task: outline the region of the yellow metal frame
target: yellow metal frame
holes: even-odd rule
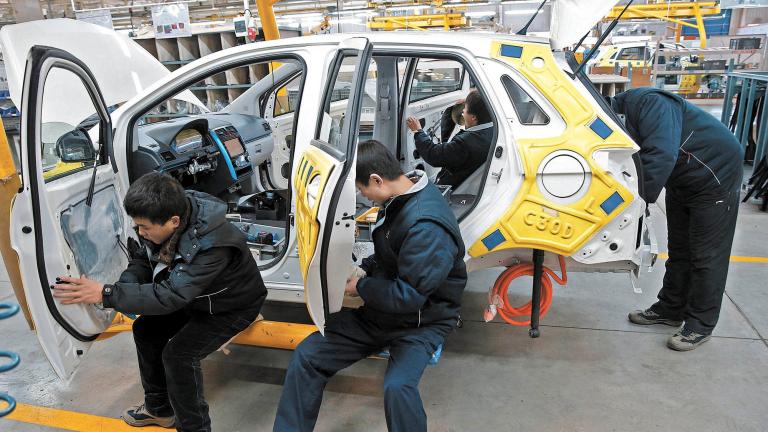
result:
[[[293,350],[305,338],[317,330],[316,325],[273,321],[259,320],[233,338],[232,343],[254,346],[280,349]],[[97,340],[104,340],[125,332],[132,332],[133,319],[122,314],[118,314],[108,329],[101,333]]]
[[[666,2],[662,3],[641,5],[633,5],[627,8],[620,20],[642,19],[653,18],[663,20],[677,24],[676,37],[679,42],[680,27],[685,26],[698,29],[702,49],[706,47],[706,32],[703,20],[703,16],[708,15],[716,15],[721,12],[720,5],[716,2]],[[610,21],[618,17],[625,6],[618,6],[613,8],[604,19],[604,21]],[[689,23],[679,18],[696,18],[696,24]]]
[[[558,137],[516,140],[524,169],[525,179],[518,195],[504,215],[487,230],[469,250],[469,256],[476,257],[502,250],[519,248],[544,250],[569,257],[601,228],[627,208],[634,198],[633,194],[593,161],[592,155],[600,149],[613,148],[635,149],[633,141],[615,129],[605,140],[589,127],[599,116],[597,111],[577,89],[569,78],[557,65],[548,45],[524,43],[495,42],[492,47],[491,56],[510,64],[547,97],[562,117],[566,125],[565,131]],[[547,156],[558,150],[568,150],[578,153],[586,160],[592,173],[591,183],[585,196],[576,202],[567,205],[551,202],[539,190],[536,182],[538,167]],[[601,209],[600,204],[616,193],[624,201],[608,214]],[[501,45],[511,45],[520,50],[520,57],[501,56]],[[503,241],[490,248],[482,241],[492,235],[503,236]]]
[[[441,27],[447,31],[454,27],[462,27],[467,25],[467,19],[462,13],[444,13],[442,14],[419,15],[374,17],[367,23],[368,29],[387,31],[405,29],[412,29],[424,31],[430,28],[437,28]]]

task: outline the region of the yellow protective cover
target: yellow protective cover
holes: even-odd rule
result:
[[[518,139],[516,143],[524,168],[525,179],[517,196],[502,217],[490,226],[468,252],[471,257],[479,257],[491,252],[514,248],[539,249],[566,256],[572,255],[598,230],[623,211],[634,199],[634,195],[591,159],[594,152],[604,148],[634,148],[633,142],[624,134],[614,130],[603,121],[594,106],[576,89],[571,80],[558,66],[547,44],[496,42],[492,47],[492,56],[511,65],[534,85],[558,111],[567,125],[561,136],[536,139]],[[566,205],[551,202],[539,191],[536,181],[537,170],[544,158],[557,150],[570,150],[582,156],[589,165],[592,177],[588,192],[576,202]],[[533,66],[532,61],[538,57],[537,63],[540,67]]]

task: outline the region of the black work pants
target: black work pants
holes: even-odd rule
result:
[[[444,334],[450,329],[425,327],[401,330],[386,330],[363,318],[355,311],[345,310],[330,316],[324,336],[316,332],[307,337],[296,349],[289,365],[273,429],[276,432],[313,431],[321,404],[323,391],[329,379],[339,371],[368,356],[381,352],[382,348],[389,346],[390,357],[384,379],[384,396],[385,414],[388,430],[416,432],[427,430],[426,416],[418,389],[420,379],[431,357],[439,345],[443,344]]]
[[[258,316],[259,308],[211,315],[207,313],[182,310],[166,315],[142,315],[133,323],[133,334],[137,350],[140,375],[145,394],[146,408],[150,414],[162,417],[175,416],[177,430],[190,432],[207,431],[211,430],[208,406],[204,398],[201,366],[200,361],[250,325]]]
[[[666,317],[685,321],[685,328],[701,334],[711,334],[718,320],[725,288],[731,250],[736,224],[739,201],[739,189],[731,188],[732,192],[702,194],[692,197],[666,190],[666,202],[669,258],[666,263],[666,271],[657,301],[650,309]]]

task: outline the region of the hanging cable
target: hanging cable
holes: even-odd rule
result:
[[[508,293],[510,284],[516,279],[522,276],[534,276],[534,267],[532,263],[525,263],[509,267],[498,277],[489,293],[489,304],[484,313],[484,318],[486,322],[493,320],[497,313],[509,324],[517,326],[529,326],[532,307],[532,300],[520,307],[513,307],[509,302]],[[560,277],[549,268],[544,267],[541,282],[542,287],[540,316],[543,317],[547,312],[552,302],[553,294],[553,280],[564,287],[567,282],[567,275],[564,257],[558,256],[562,277]],[[529,318],[526,320],[521,320],[520,316]]]
[[[9,371],[16,367],[20,362],[20,358],[18,354],[10,351],[0,351],[0,358],[6,358],[10,360],[9,362],[0,364],[0,373]],[[16,400],[8,394],[0,392],[0,401],[5,402],[4,408],[0,403],[0,418],[1,418],[11,413],[16,407]],[[19,309],[18,304],[0,303],[0,321],[9,318],[18,313]]]

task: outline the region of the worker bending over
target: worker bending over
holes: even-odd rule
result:
[[[415,145],[422,159],[433,166],[442,168],[435,180],[435,184],[450,185],[456,188],[477,169],[486,162],[491,147],[494,134],[493,124],[488,109],[480,93],[476,90],[471,90],[466,97],[462,114],[465,129],[456,134],[451,141],[435,144],[428,134],[421,129],[420,122],[414,117],[408,117],[406,123],[410,130],[414,132]],[[450,135],[443,131],[443,137]],[[448,122],[442,121],[443,127]]]
[[[200,192],[186,192],[174,178],[161,173],[148,173],[130,185],[124,201],[125,210],[133,220],[143,244],[129,243],[130,258],[129,266],[114,284],[105,284],[84,278],[59,277],[54,296],[66,304],[98,304],[124,313],[141,315],[133,322],[133,334],[137,350],[140,375],[145,394],[144,402],[125,411],[121,417],[131,426],[158,425],[164,427],[175,427],[180,431],[211,431],[207,404],[204,398],[200,361],[254,322],[266,297],[266,290],[257,265],[247,245],[244,234],[225,218],[227,205],[214,197]]]
[[[397,159],[377,140],[360,143],[357,158],[356,185],[365,198],[384,205],[379,220],[373,228],[374,254],[361,262],[365,277],[350,277],[345,290],[347,294],[360,296],[365,304],[358,309],[346,309],[330,315],[325,327],[325,335],[316,332],[307,337],[296,349],[289,365],[274,425],[274,432],[312,431],[316,422],[325,385],[335,373],[389,346],[390,359],[384,379],[384,400],[386,421],[389,431],[414,432],[427,431],[427,422],[418,387],[421,376],[430,359],[443,343],[444,339],[458,324],[460,304],[467,277],[464,261],[464,247],[456,219],[439,191],[421,171],[412,178],[404,176]]]
[[[639,145],[643,171],[643,197],[648,204],[656,201],[662,189],[666,188],[666,210],[669,258],[666,263],[666,271],[657,302],[647,309],[630,313],[629,320],[638,325],[664,324],[677,327],[684,323],[681,330],[668,339],[667,347],[680,351],[692,350],[709,339],[718,321],[728,270],[730,254],[736,223],[743,170],[743,149],[732,133],[714,117],[676,95],[654,88],[638,88],[622,93],[611,99],[613,110],[626,116],[626,128]]]

